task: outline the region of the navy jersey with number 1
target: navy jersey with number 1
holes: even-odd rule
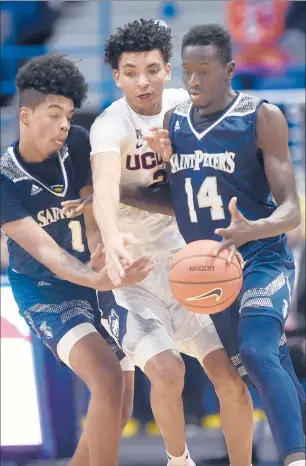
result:
[[[78,126],[72,126],[62,150],[40,163],[26,163],[19,152],[19,141],[14,142],[1,157],[1,226],[24,218],[30,217],[54,239],[58,245],[70,254],[84,263],[89,262],[90,254],[86,238],[83,215],[71,220],[64,215],[61,203],[66,200],[79,198],[81,189],[89,184],[91,179],[89,134],[87,130]],[[58,345],[62,338],[76,327],[84,323],[87,332],[88,324],[92,325],[112,347],[120,360],[126,357],[101,324],[101,314],[98,308],[95,290],[68,282],[55,276],[53,272],[39,262],[10,237],[8,243],[10,264],[8,274],[13,293],[21,314],[35,334],[58,356]],[[102,308],[114,308],[115,304],[111,291],[103,294]],[[83,335],[77,334],[77,340]]]

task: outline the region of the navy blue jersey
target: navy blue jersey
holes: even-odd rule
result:
[[[270,216],[276,208],[264,168],[263,155],[256,142],[256,118],[258,109],[264,101],[250,95],[239,93],[232,103],[219,117],[202,132],[198,132],[192,117],[192,104],[190,100],[176,107],[171,116],[169,124],[169,132],[174,151],[170,162],[171,168],[170,179],[172,196],[177,222],[181,233],[187,243],[201,239],[210,239],[220,242],[222,238],[214,233],[215,229],[228,227],[230,223],[229,203],[232,197],[237,197],[237,207],[246,218],[253,221]],[[275,243],[290,256],[286,246],[286,237],[283,235],[276,238],[270,238],[242,245],[241,251],[245,258],[267,244]]]
[[[18,141],[12,144],[1,157],[1,225],[30,216],[64,249],[82,262],[88,261],[90,256],[86,240],[83,216],[71,220],[65,217],[62,211],[61,202],[78,198],[80,189],[90,183],[91,176],[90,169],[90,145],[88,131],[81,127],[72,126],[65,144],[59,153],[41,163],[25,163],[19,154]],[[45,278],[53,276],[52,272],[36,260],[11,239],[8,239],[8,244],[10,260],[10,268],[17,272],[32,278]]]

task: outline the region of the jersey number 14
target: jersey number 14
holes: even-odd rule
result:
[[[218,192],[217,185],[217,181],[216,177],[212,176],[207,176],[203,182],[196,197],[197,197],[198,208],[210,208],[210,211],[212,220],[221,220],[225,218],[222,199]],[[187,196],[187,200],[189,211],[190,219],[192,223],[197,223],[198,221],[197,213],[195,209],[194,196],[193,188],[191,182],[191,178],[185,178],[185,189]]]

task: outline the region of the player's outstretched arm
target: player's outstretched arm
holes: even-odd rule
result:
[[[126,261],[128,264],[132,264],[132,259],[126,249],[127,246],[136,242],[135,238],[131,235],[127,234],[123,234],[119,231],[118,220],[120,196],[121,160],[120,154],[115,152],[97,153],[92,158],[93,190],[94,188],[93,203],[93,208],[94,214],[102,235],[102,238],[105,248],[106,263],[108,274],[115,286],[120,286],[125,273],[122,261]]]
[[[107,274],[106,269],[102,270],[100,273],[96,273],[80,261],[59,246],[48,233],[43,230],[31,217],[27,217],[3,224],[2,227],[5,233],[38,261],[50,269],[53,273],[70,282],[102,291],[106,291],[115,288]],[[153,267],[149,257],[143,257],[126,268],[125,284],[129,284],[136,283],[144,279],[149,274]]]

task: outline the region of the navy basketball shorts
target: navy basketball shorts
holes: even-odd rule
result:
[[[33,279],[9,270],[9,278],[14,296],[21,315],[25,320],[34,334],[50,349],[57,358],[71,368],[69,360],[71,350],[80,339],[91,333],[98,332],[105,339],[116,355],[124,370],[134,370],[134,366],[128,361],[125,355],[116,342],[101,324],[101,314],[98,308],[95,290],[52,277],[40,280]]]
[[[287,343],[284,331],[285,324],[290,308],[295,273],[294,262],[282,260],[278,257],[266,257],[262,254],[257,254],[254,258],[247,261],[243,273],[244,277],[242,289],[240,295],[234,304],[226,310],[220,313],[211,316],[221,340],[228,355],[232,360],[238,371],[242,377],[246,376],[246,372],[242,364],[239,354],[239,326],[240,318],[247,316],[269,316],[273,317],[279,321],[283,332],[280,341],[280,358],[282,354],[282,349]]]

